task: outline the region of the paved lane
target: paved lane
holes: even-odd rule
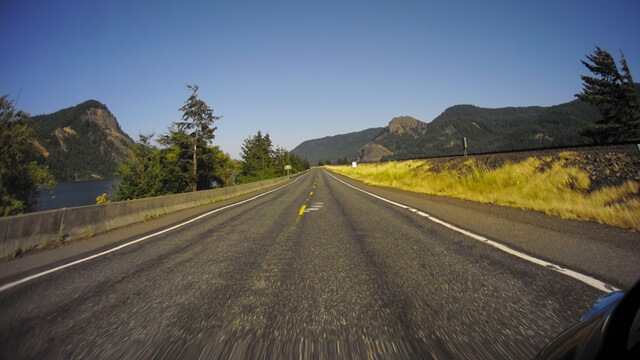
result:
[[[581,282],[514,257],[423,218],[352,189],[317,168],[288,187],[105,256],[50,274],[0,293],[0,357],[5,358],[230,358],[289,358],[301,355],[308,358],[364,357],[383,358],[458,358],[463,359],[530,358],[556,334],[576,321],[602,293]]]

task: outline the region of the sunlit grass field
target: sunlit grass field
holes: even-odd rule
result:
[[[326,166],[329,170],[360,180],[368,184],[395,188],[422,193],[445,196],[524,209],[536,210],[567,219],[577,219],[597,222],[627,229],[640,230],[640,200],[638,182],[628,181],[620,186],[608,187],[592,190],[589,174],[582,169],[568,164],[576,153],[564,152],[555,158],[547,157],[531,157],[516,163],[507,163],[494,169],[479,165],[471,158],[454,169],[431,170],[434,164],[428,160],[419,160],[366,164],[359,164],[357,168],[349,166]]]

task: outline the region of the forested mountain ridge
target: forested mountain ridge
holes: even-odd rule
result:
[[[75,106],[60,110],[52,114],[40,115],[32,117],[29,122],[36,132],[38,147],[44,156],[44,164],[48,165],[51,172],[57,181],[97,179],[112,177],[121,161],[127,156],[128,148],[133,142],[129,135],[123,132],[115,117],[105,105],[95,100],[90,100]]]
[[[575,145],[587,143],[589,139],[579,134],[578,130],[600,119],[600,115],[594,107],[578,100],[549,107],[534,106],[526,107],[484,108],[471,105],[458,105],[448,108],[431,122],[427,124],[421,122],[417,123],[421,130],[417,132],[407,132],[376,137],[372,142],[383,146],[390,151],[392,155],[383,156],[382,159],[394,159],[462,154],[462,137],[467,137],[469,153],[475,153],[520,150],[520,149]],[[359,161],[376,161],[381,159],[370,158],[360,158]]]
[[[577,100],[549,107],[538,106],[493,108],[484,108],[472,105],[456,105],[448,108],[430,122],[426,123],[409,116],[395,117],[385,128],[375,128],[366,133],[359,132],[305,141],[292,151],[304,150],[304,155],[314,163],[319,159],[335,159],[346,156],[349,160],[362,161],[372,161],[462,154],[462,137],[467,137],[469,153],[476,153],[586,144],[590,140],[579,134],[578,130],[602,118],[599,112],[590,104]],[[356,133],[360,136],[360,146],[357,150],[342,151],[343,141],[347,141],[352,145],[359,143],[352,139]],[[367,142],[365,136],[371,136]]]
[[[356,157],[356,153],[361,147],[370,142],[384,130],[383,126],[355,132],[309,140],[303,142],[290,151],[302,158],[305,158],[313,165],[317,164],[319,160],[325,161],[328,160],[335,164],[338,158],[345,157],[352,159]]]

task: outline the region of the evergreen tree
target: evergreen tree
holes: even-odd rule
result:
[[[211,148],[213,160],[215,165],[214,172],[219,180],[219,186],[231,186],[235,185],[235,182],[240,173],[241,169],[241,164],[239,161],[231,159],[230,155],[223,152],[219,147],[215,146]]]
[[[159,180],[163,174],[163,170],[157,157],[158,151],[151,143],[154,134],[139,134],[139,142],[138,142],[129,147],[129,157],[122,162],[117,170],[117,174],[120,179],[120,183],[114,186],[116,193],[115,200],[129,200],[154,196],[162,194],[161,187],[163,183]]]
[[[38,151],[33,130],[28,127],[27,122],[29,115],[24,112],[15,109],[12,101],[8,100],[8,95],[3,95],[0,99],[0,216],[4,216],[18,214],[28,210],[32,210],[36,203],[35,197],[37,185],[44,185],[50,188],[54,185],[53,177],[46,166],[39,165],[37,161],[44,156]]]
[[[337,164],[338,165],[348,165],[349,163],[349,161],[346,156],[345,157],[339,158],[338,157]]]
[[[290,152],[289,155],[290,164],[291,164],[293,173],[300,172],[306,170],[310,168],[310,164],[306,158],[304,159],[300,158],[297,154]]]
[[[214,133],[217,128],[213,124],[215,120],[219,120],[222,116],[213,116],[213,110],[206,103],[198,98],[197,92],[200,88],[196,85],[186,85],[192,92],[189,98],[185,101],[185,105],[178,110],[183,111],[182,121],[176,123],[179,130],[192,131],[189,135],[192,142],[193,154],[193,160],[192,165],[194,178],[197,178],[198,150],[204,148],[199,145],[202,140],[206,145],[215,137]],[[198,183],[193,183],[193,190],[196,191],[198,187]]]
[[[167,133],[161,136],[158,142],[164,147],[159,149],[151,144],[153,135],[140,135],[140,141],[131,146],[128,158],[123,161],[119,168],[117,173],[121,179],[121,183],[113,187],[118,191],[114,200],[125,200],[180,193],[192,190],[194,185],[202,189],[233,185],[238,173],[238,165],[217,146],[207,146],[202,139],[199,145],[200,155],[197,159],[197,173],[194,177],[191,164],[191,139],[187,133],[172,126]]]
[[[242,148],[242,174],[244,182],[269,178],[274,176],[273,150],[272,147],[273,146],[268,133],[263,136],[260,130],[256,135],[245,139]]]
[[[286,165],[291,165],[291,160],[289,154],[287,150],[281,147],[277,147],[273,153],[274,157],[274,171],[276,176],[282,176],[286,175],[286,170],[284,169]]]
[[[193,140],[185,130],[179,128],[176,124],[172,124],[168,129],[167,133],[160,136],[158,141],[163,147],[162,152],[164,156],[163,160],[166,166],[170,167],[174,172],[170,181],[173,185],[173,189],[175,193],[179,193],[191,190],[195,187],[201,188],[198,174],[201,173],[200,164],[202,161],[201,157],[196,158],[196,173],[193,172],[193,152],[194,144]],[[206,143],[200,138],[197,144],[198,149],[206,148]]]
[[[606,51],[596,46],[594,53],[586,56],[589,62],[581,60],[582,64],[591,72],[597,76],[595,77],[581,75],[583,86],[583,92],[575,96],[581,100],[590,103],[598,109],[603,118],[595,123],[588,126],[581,130],[581,134],[590,138],[597,143],[604,143],[640,139],[640,110],[637,92],[623,53],[621,62],[623,74],[620,73],[612,56]]]
[[[229,154],[224,153],[218,146],[209,146],[204,148],[198,167],[198,187],[201,189],[208,189],[233,185],[236,177],[237,177],[237,169],[230,157]]]

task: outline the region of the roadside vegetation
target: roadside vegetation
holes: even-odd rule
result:
[[[116,194],[111,200],[104,193],[96,198],[97,205],[111,201],[129,200],[223,187],[277,177],[302,171],[311,168],[308,161],[282,148],[273,145],[268,133],[263,135],[261,131],[245,140],[242,149],[242,160],[235,160],[213,143],[216,129],[215,122],[221,119],[198,95],[199,86],[187,85],[190,95],[179,110],[183,113],[181,120],[173,123],[164,134],[139,134],[139,140],[128,147],[126,156],[118,166],[115,174],[121,181],[115,186]],[[56,182],[47,165],[43,149],[37,141],[36,133],[37,127],[28,114],[14,108],[12,101],[5,95],[0,98],[0,216],[15,215],[34,210],[36,206],[36,194],[38,186],[43,186],[51,191]],[[97,104],[106,111],[105,106],[94,101],[89,101],[78,106],[52,114],[49,118],[69,116],[76,120],[87,107]],[[96,155],[96,160],[105,162],[100,156]],[[93,126],[90,121],[84,121],[89,125]]]
[[[166,133],[159,136],[157,142],[159,147],[153,143],[154,134],[139,134],[139,140],[129,148],[129,155],[120,165],[116,174],[121,179],[120,184],[116,186],[115,200],[129,200],[223,187],[287,175],[286,165],[291,166],[290,173],[302,171],[310,167],[308,162],[280,147],[274,148],[268,133],[264,135],[260,132],[244,140],[242,148],[242,161],[234,160],[217,146],[211,144],[215,136],[215,122],[222,118],[213,114],[213,110],[197,95],[198,85],[188,85],[191,94],[181,109],[183,113],[182,120],[171,125]]]
[[[580,154],[565,152],[556,156],[530,157],[518,162],[507,162],[500,166],[491,168],[477,162],[474,158],[470,158],[458,166],[451,167],[443,166],[431,160],[415,160],[383,163],[359,164],[357,168],[346,166],[328,166],[329,170],[364,182],[368,184],[396,188],[421,193],[451,197],[518,208],[542,211],[549,215],[558,216],[562,218],[593,221],[626,229],[640,230],[640,199],[638,182],[629,180],[617,186],[592,187],[588,171],[576,165],[582,161]]]
[[[580,130],[581,134],[589,138],[596,143],[607,143],[625,141],[640,141],[640,96],[631,74],[624,54],[620,51],[620,70],[612,55],[597,46],[594,53],[586,56],[588,61],[581,61],[584,66],[596,76],[581,76],[583,83],[583,91],[575,96],[582,101],[589,103],[598,109],[602,118]]]
[[[44,185],[50,189],[54,186],[55,182],[47,166],[38,163],[43,156],[36,146],[34,131],[28,125],[29,114],[15,109],[11,100],[5,95],[0,98],[0,216],[15,215],[33,209],[35,204],[34,194],[38,185]]]

